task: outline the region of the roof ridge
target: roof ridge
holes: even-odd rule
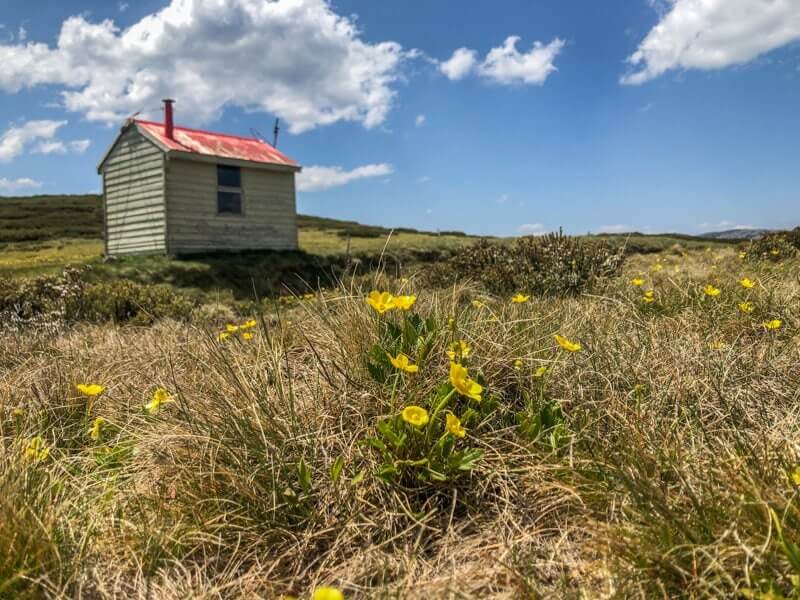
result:
[[[219,136],[258,142],[269,143],[259,138],[226,133],[186,127],[178,125],[174,125],[174,129],[216,136]],[[143,119],[134,119],[136,122],[149,125],[153,125],[164,126],[164,122],[141,120]]]

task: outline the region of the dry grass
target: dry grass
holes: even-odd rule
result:
[[[398,314],[375,315],[363,301],[364,291],[342,286],[285,313],[262,315],[253,341],[216,341],[216,329],[165,322],[149,327],[82,326],[55,334],[35,331],[4,336],[0,349],[0,597],[153,597],[157,598],[306,597],[319,584],[337,585],[351,598],[722,597],[792,592],[800,564],[792,566],[792,541],[800,538],[797,487],[788,475],[800,461],[799,284],[797,262],[754,267],[727,252],[632,258],[625,276],[597,295],[514,304],[485,296],[468,283],[451,290],[416,290],[414,282],[382,281],[377,285],[413,290],[419,297],[415,310],[434,324],[430,351],[418,374],[379,384],[364,365],[369,348],[380,341],[380,320],[399,320]],[[440,483],[408,478],[392,485],[375,476],[383,460],[362,441],[374,435],[377,422],[408,404],[427,406],[448,372],[447,346],[458,338],[470,343],[469,371],[486,379],[486,393],[464,442],[484,450],[474,470]],[[176,400],[152,416],[142,409],[158,385],[170,390]],[[25,443],[39,434],[51,452],[39,462],[23,459]],[[108,388],[92,406],[74,390],[77,382],[99,382]],[[628,279],[643,270],[657,301],[646,305]],[[564,353],[552,340],[556,332],[583,343],[582,352]],[[97,415],[109,421],[100,441],[92,441],[86,432]],[[702,287],[712,281],[723,290],[717,298],[704,297]],[[736,308],[746,295],[757,307],[749,316]],[[745,274],[758,282],[747,292],[736,281]],[[778,317],[781,329],[767,332],[760,323]],[[340,456],[344,465],[340,479],[330,473]],[[469,404],[461,398],[452,409],[462,414]],[[784,528],[778,537],[770,508]],[[542,365],[549,371],[542,379],[533,375]],[[665,268],[650,272],[657,259]]]

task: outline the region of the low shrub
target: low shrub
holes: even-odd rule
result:
[[[741,247],[741,250],[749,260],[755,261],[764,260],[779,262],[794,257],[800,249],[800,227],[790,231],[780,232],[767,235],[761,238],[753,240]]]
[[[574,295],[591,289],[599,279],[614,276],[619,272],[624,260],[624,249],[605,241],[586,241],[564,235],[561,231],[538,237],[529,236],[516,240],[513,245],[501,245],[483,240],[476,244],[458,251],[454,257],[445,263],[433,266],[424,273],[425,277],[432,285],[449,285],[456,281],[468,278],[477,280],[490,292],[498,294],[508,294],[521,291],[542,295]]]

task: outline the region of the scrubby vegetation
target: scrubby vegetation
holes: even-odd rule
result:
[[[567,239],[520,242],[510,280],[491,294],[492,278],[478,277],[482,263],[446,284],[430,285],[423,275],[381,271],[288,301],[261,303],[245,316],[222,303],[189,305],[151,284],[94,282],[77,275],[65,289],[30,283],[29,303],[92,295],[91,306],[57,329],[24,322],[3,329],[0,354],[0,597],[308,597],[323,585],[338,588],[349,598],[720,597],[779,598],[800,594],[800,444],[799,259],[748,260],[733,249],[630,257],[622,265],[616,248],[590,250]],[[127,324],[96,322],[100,313],[117,320],[144,305]]]

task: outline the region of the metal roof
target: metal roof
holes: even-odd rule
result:
[[[143,134],[149,137],[168,152],[173,151],[235,160],[290,167],[299,170],[301,165],[266,142],[254,137],[245,137],[174,126],[174,140],[166,137],[163,123],[138,120],[133,121]]]

